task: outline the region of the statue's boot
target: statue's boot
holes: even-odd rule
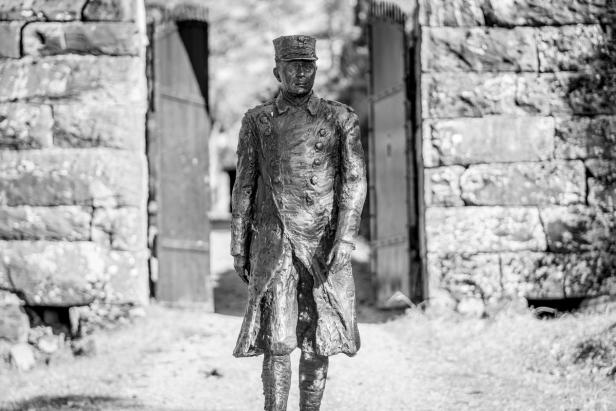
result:
[[[265,399],[265,411],[286,411],[291,379],[291,367],[289,355],[278,356],[269,354],[265,354],[263,364],[262,375],[263,387]]]
[[[328,367],[328,357],[309,353],[303,352],[300,358],[299,373],[300,401],[300,411],[319,411],[325,387]]]

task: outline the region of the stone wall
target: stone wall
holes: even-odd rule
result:
[[[432,302],[450,304],[462,311],[481,311],[500,300],[520,297],[553,298],[588,296],[616,293],[616,236],[615,219],[616,185],[616,79],[613,28],[614,5],[606,0],[539,1],[535,0],[421,0],[419,10],[421,82],[420,114],[423,148],[427,263]]]
[[[145,152],[145,113],[147,108],[144,60],[145,39],[144,7],[140,0],[76,0],[36,1],[0,0],[0,339],[16,343],[23,342],[28,338],[29,324],[23,307],[83,307],[84,316],[96,306],[120,304],[146,305],[148,299],[146,226],[147,166]]]

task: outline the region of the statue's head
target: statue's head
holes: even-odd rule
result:
[[[281,84],[282,89],[286,92],[293,95],[300,96],[308,94],[312,89],[317,69],[316,64],[317,57],[315,51],[316,38],[303,35],[292,35],[290,36],[282,36],[273,40],[275,51],[275,57],[276,65],[273,71],[276,78]]]

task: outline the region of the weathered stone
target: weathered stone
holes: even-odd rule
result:
[[[72,206],[42,207],[19,206],[15,207],[8,207],[0,206],[0,239],[28,240],[41,239],[54,239],[71,241],[84,240],[90,240],[91,208]]]
[[[105,276],[108,280],[109,286],[105,293],[105,301],[111,302],[115,304],[126,303],[131,303],[143,305],[147,305],[149,297],[149,289],[147,261],[147,251],[139,252],[117,251],[110,251],[107,255]]]
[[[503,283],[506,293],[517,295],[529,298],[539,298],[588,297],[605,294],[611,291],[614,284],[616,264],[616,259],[612,253],[575,253],[571,254],[533,253],[524,252],[520,253],[506,253],[501,256]]]
[[[50,107],[45,105],[32,105],[20,103],[10,103],[8,104],[0,104],[0,149],[8,148],[13,149],[44,148],[52,146],[52,135],[51,128],[53,124],[52,112]]]
[[[424,28],[422,32],[421,54],[422,66],[423,71],[437,71],[441,72],[464,71],[538,71],[537,55],[534,36],[534,29],[526,28],[507,29],[497,28],[461,28],[439,27],[437,28]]]
[[[112,303],[131,303],[146,304],[148,295],[147,254],[144,250],[138,252],[110,251],[94,243],[88,242],[45,242],[10,241],[12,242],[0,242],[0,275],[8,276],[13,289],[23,295],[28,305],[61,306],[71,306],[88,304],[95,300],[102,300]]]
[[[565,274],[564,267],[560,262],[560,256],[552,254],[537,253],[531,252],[521,252],[517,253],[505,253],[501,255],[502,282],[505,295],[530,298],[561,298],[565,297],[564,290],[564,282]]]
[[[146,240],[147,214],[144,209],[134,208],[98,208],[94,211],[92,223],[92,240],[100,244],[119,250],[140,250],[146,248],[147,245]]]
[[[140,50],[140,38],[137,25],[130,23],[32,23],[27,25],[23,31],[22,41],[24,54],[39,56],[74,53],[79,54],[91,54],[98,55],[103,54],[119,56],[124,55],[137,55]]]
[[[523,207],[455,207],[451,208],[431,207],[426,210],[427,231],[427,248],[428,252],[449,253],[473,253],[518,250],[545,250],[546,246],[545,237],[540,223],[538,209]]]
[[[515,102],[522,108],[529,113],[548,115],[553,114],[568,114],[572,113],[581,115],[616,114],[616,73],[559,73],[558,74],[522,75],[518,78]]]
[[[23,343],[12,346],[9,352],[9,360],[12,365],[17,369],[21,371],[27,371],[33,368],[36,362],[35,359],[33,349],[29,344]]]
[[[478,306],[484,309],[486,305],[496,302],[502,296],[502,288],[500,278],[500,264],[499,255],[490,253],[482,254],[451,254],[428,253],[428,274],[431,281],[431,295],[444,291],[455,300],[457,311],[468,311],[465,307],[471,306],[467,301],[474,300],[480,303]]]
[[[130,21],[135,19],[135,11],[137,2],[133,0],[89,0],[83,11],[83,16],[84,20],[99,21]]]
[[[500,162],[535,161],[551,159],[554,148],[554,120],[550,117],[512,117],[491,116],[480,118],[467,118],[443,120],[424,120],[424,165],[430,167],[441,165]]]
[[[496,74],[492,73],[466,73],[454,76],[447,73],[435,73],[422,76],[422,117],[429,118],[477,117],[493,114],[508,114],[525,115],[525,110],[517,106],[515,99],[517,78],[515,74],[505,73]]]
[[[0,89],[4,91],[0,96],[0,101],[23,99],[33,99],[46,101],[63,97],[79,98],[87,101],[105,104],[119,104],[145,106],[146,99],[145,72],[143,61],[137,57],[84,56],[66,55],[36,59],[28,57],[17,60],[8,60],[0,64]]]
[[[484,0],[482,7],[487,25],[506,26],[556,26],[570,24],[588,24],[600,22],[600,17],[608,11],[608,3],[604,0],[569,0],[565,2],[537,0]]]
[[[556,158],[569,159],[581,159],[597,157],[610,158],[616,158],[616,117],[612,116],[600,116],[596,117],[574,117],[556,118],[555,133],[556,137],[555,152]]]
[[[585,26],[581,25],[558,27],[546,27],[537,31],[537,44],[540,72],[571,71],[585,70],[591,67],[600,68],[614,65],[614,52],[610,50],[610,42],[606,34],[599,25]]]
[[[481,7],[484,0],[420,0],[419,5],[419,23],[423,26],[481,26],[485,24],[484,17]]]
[[[78,205],[143,206],[146,198],[146,161],[143,153],[104,149],[64,150],[60,149],[43,151],[0,151],[0,203],[11,206],[24,205],[42,206],[51,205]]]
[[[134,150],[145,152],[145,112],[143,108],[132,106],[116,106],[102,105],[97,102],[85,102],[66,104],[57,104],[53,106],[54,116],[53,135],[54,145],[62,147],[104,147]]]
[[[541,209],[540,214],[546,235],[549,250],[555,252],[608,251],[616,246],[616,221],[613,215],[598,212],[594,209],[579,206],[577,207],[552,207]]]
[[[616,211],[616,165],[613,160],[606,160],[593,159],[585,161],[586,167],[590,175],[588,179],[588,203],[599,207],[605,210],[612,211]]]
[[[573,204],[585,202],[585,189],[586,185],[584,164],[580,161],[555,161],[553,162],[498,164],[482,164],[470,166],[461,177],[462,198],[467,204],[480,205],[510,205]]]
[[[0,22],[0,59],[5,58],[19,58],[21,55],[20,47],[21,31],[23,24],[22,22]]]
[[[464,167],[458,166],[448,166],[429,169],[425,169],[425,201],[427,206],[460,206],[464,205],[461,196],[460,186],[459,182],[460,176],[464,171]]]
[[[0,299],[0,306],[7,305],[16,305],[20,306],[24,304],[23,300],[22,300],[14,293],[6,290],[10,285],[7,284],[6,286],[2,286],[0,285]]]
[[[38,20],[67,21],[79,19],[86,0],[55,0],[51,1],[47,0],[0,0],[0,20]]]
[[[28,317],[23,308],[20,304],[0,304],[0,340],[6,340],[10,342],[26,342],[28,331],[30,327]]]

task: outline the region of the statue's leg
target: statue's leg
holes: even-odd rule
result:
[[[279,356],[266,353],[264,357],[262,375],[263,387],[265,399],[265,411],[286,411],[291,379],[291,367],[289,355],[281,355]]]
[[[328,357],[319,355],[303,351],[300,358],[299,371],[300,401],[300,411],[319,411],[321,402],[326,383],[328,364]]]

